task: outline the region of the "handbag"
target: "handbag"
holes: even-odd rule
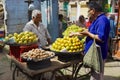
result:
[[[83,58],[83,66],[85,67],[94,69],[96,72],[101,72],[103,66],[102,63],[103,65],[102,61],[103,62],[101,53],[101,49],[99,45],[96,45],[95,38],[92,44],[87,52]]]

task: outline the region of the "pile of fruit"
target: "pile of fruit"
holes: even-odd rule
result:
[[[22,58],[27,60],[27,61],[31,60],[35,61],[39,61],[45,59],[50,58],[54,56],[54,53],[49,51],[46,51],[41,49],[35,48],[37,49],[33,49],[27,52],[24,52],[21,56]]]
[[[9,34],[9,35],[5,37],[5,41],[6,43],[15,44],[28,44],[33,43],[38,41],[38,39],[36,35],[37,34],[32,33],[34,32],[24,31],[26,32],[22,32],[18,34],[19,33]]]
[[[62,33],[64,37],[65,36],[70,36],[68,35],[72,32],[81,32],[85,30],[85,28],[80,27],[74,24],[70,26],[68,26],[68,28]]]
[[[82,41],[77,38],[79,37],[65,37],[63,38],[57,38],[55,42],[52,44],[51,49],[51,50],[59,52],[65,52],[63,51],[72,52],[78,52],[83,50],[84,49],[84,45]]]

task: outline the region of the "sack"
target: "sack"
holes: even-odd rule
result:
[[[98,72],[100,72],[102,68],[102,59],[100,46],[96,45],[95,40],[94,38],[94,40],[88,51],[85,55],[83,59],[83,63],[84,67],[92,68],[93,69]],[[99,51],[98,52],[98,50],[99,50]]]

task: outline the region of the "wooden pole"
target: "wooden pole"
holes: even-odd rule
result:
[[[118,17],[117,22],[116,33],[118,37],[120,33],[118,29],[120,28],[120,0],[118,2]]]
[[[120,0],[118,0],[118,16],[116,30],[116,40],[114,42],[114,47],[115,49],[114,48],[113,58],[116,59],[120,59],[120,43],[119,39],[120,33]]]

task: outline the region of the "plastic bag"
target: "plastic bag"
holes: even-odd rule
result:
[[[83,59],[83,63],[84,67],[92,68],[93,69],[97,72],[100,72],[102,67],[102,59],[101,50],[99,45],[96,45],[95,40],[94,38],[94,40],[88,51],[85,55]]]

